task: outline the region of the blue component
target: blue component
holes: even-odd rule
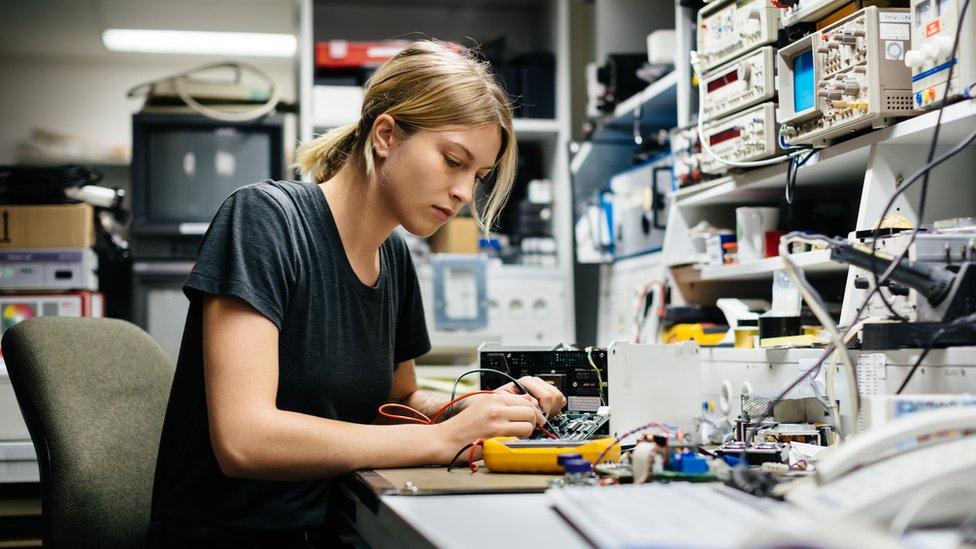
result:
[[[957,58],[952,60],[944,63],[917,74],[912,77],[912,82],[916,82],[939,72],[946,70],[957,62]]]
[[[794,104],[794,112],[799,113],[805,111],[814,107],[815,97],[814,77],[813,54],[812,49],[800,54],[793,58],[793,82]]]
[[[582,460],[583,456],[578,453],[565,453],[557,455],[557,463],[560,465],[564,465],[566,461],[573,460]]]
[[[592,472],[592,465],[587,461],[583,459],[569,459],[562,463],[566,474],[587,473]]]
[[[734,467],[738,466],[741,462],[740,458],[735,457],[731,455],[726,454],[721,457],[729,466]]]
[[[915,104],[917,105],[921,105],[922,103],[922,93],[920,92],[916,92],[915,95]]]
[[[684,453],[676,452],[671,454],[671,457],[666,467],[667,470],[691,475],[698,474],[703,474],[708,472],[708,463],[706,459],[695,452]]]

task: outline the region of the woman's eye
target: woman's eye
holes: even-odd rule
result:
[[[461,163],[449,156],[445,156],[445,161],[447,165],[453,168],[461,167]]]

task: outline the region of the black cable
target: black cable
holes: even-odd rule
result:
[[[971,133],[951,149],[938,158],[933,160],[944,108],[948,101],[948,94],[954,62],[949,70],[945,91],[933,132],[933,139],[930,148],[930,156],[926,164],[921,167],[895,191],[883,210],[880,219],[884,218],[892,207],[896,199],[920,178],[924,176],[924,181],[918,217],[920,221],[924,212],[924,200],[927,189],[928,174],[933,169],[961,151],[976,138],[976,131]],[[874,295],[878,295],[885,301],[884,295],[880,291],[881,284],[885,283],[897,264],[907,256],[908,251],[918,232],[921,223],[916,223],[908,244],[899,256],[893,259],[879,281],[876,270],[872,269],[874,280],[873,287],[856,313],[848,330],[856,326]],[[771,402],[765,414],[759,418],[759,422],[771,416],[775,405],[813,372],[819,369],[823,362],[833,353],[833,346],[829,345],[813,367],[803,373],[784,391]],[[872,256],[876,251],[880,228],[880,221],[872,236]],[[960,25],[954,38],[953,59],[958,48]],[[961,22],[969,5],[970,0],[965,0],[960,13]],[[755,432],[755,428],[745,442],[747,446]],[[890,303],[885,302],[891,311]]]
[[[483,372],[488,373],[494,373],[502,376],[512,381],[523,394],[530,394],[521,383],[509,374],[496,369],[486,368],[476,368],[464,372],[456,377],[450,396],[449,401],[453,403],[448,408],[445,414],[445,420],[451,417],[454,405],[453,402],[456,397],[457,388],[459,383],[462,378],[474,373],[479,373]],[[506,367],[508,367],[507,360],[506,361]]]
[[[476,368],[464,372],[456,377],[450,396],[450,402],[452,402],[445,414],[445,420],[450,418],[453,409],[457,388],[459,383],[462,378],[473,373],[485,372],[498,374],[512,381],[521,392],[526,395],[530,395],[529,391],[516,379],[512,376],[499,370],[487,368]],[[562,436],[549,420],[544,411],[540,407],[546,424],[557,438],[562,438]],[[506,368],[511,369],[503,353],[502,357],[506,364]]]
[[[787,178],[785,192],[785,199],[787,204],[792,204],[795,194],[796,181],[799,169],[818,152],[814,149],[801,159],[799,156],[791,156],[787,168]]]
[[[468,450],[475,445],[475,441],[467,444],[462,448],[458,451],[452,459],[447,468],[447,472],[451,472],[452,468],[463,453]]]
[[[930,171],[965,149],[976,139],[976,131],[973,131],[951,149],[936,159],[924,165],[914,173],[895,191],[883,210],[882,219],[894,204],[895,200],[916,182]],[[914,241],[919,229],[919,224],[916,224],[908,243],[900,255],[893,260],[882,274],[879,280],[875,280],[872,294],[877,293],[884,301],[884,295],[880,291],[880,287],[888,280],[896,265],[906,256],[910,246]],[[872,254],[876,253],[876,247],[877,237],[872,240]],[[895,314],[889,303],[885,302],[890,311],[898,318],[906,320]],[[880,229],[875,228],[875,236]],[[876,265],[872,259],[872,266]]]
[[[900,186],[893,194],[883,211],[881,218],[887,215],[898,196],[903,193],[920,178],[939,165],[960,152],[976,139],[975,130],[951,149],[936,159],[928,162],[921,167]],[[831,343],[812,367],[803,373],[785,390],[772,400],[766,411],[758,420],[759,425],[764,420],[772,415],[774,406],[784,399],[786,395],[816,370],[818,372],[822,364],[832,353],[834,348]],[[890,272],[882,273],[881,280],[876,280],[872,288],[855,314],[848,330],[856,326],[874,295],[884,296],[880,291],[881,285],[890,276]],[[894,258],[888,267],[889,271],[893,271],[895,266],[906,256],[910,245],[918,231],[918,224],[916,224],[912,238],[899,257]],[[875,228],[874,239],[872,243],[872,256],[876,251],[876,244],[880,230],[880,226]],[[755,427],[743,442],[748,446],[756,431]],[[965,0],[967,6],[970,0]],[[923,193],[927,190],[923,188]]]
[[[958,18],[959,23],[956,30],[952,47],[943,97],[938,110],[938,115],[933,130],[933,134],[926,160],[927,165],[932,164],[938,142],[944,110],[948,103],[952,75],[954,70],[963,23],[970,0],[964,0]],[[871,264],[871,274],[873,283],[876,287],[886,282],[894,270],[894,266],[906,257],[909,249],[915,240],[923,219],[930,172],[934,165],[923,171],[923,181],[920,195],[917,221],[907,244],[901,254],[891,262],[879,281],[876,264],[873,258]],[[872,235],[871,251],[873,256],[877,248],[877,241],[880,235],[881,222],[888,213],[896,198],[900,194],[907,188],[910,183],[903,183],[902,187],[898,189],[886,206]],[[897,320],[906,320],[894,311],[882,292],[878,292],[886,306]]]
[[[917,371],[926,357],[934,347],[935,343],[946,334],[969,324],[976,323],[976,313],[958,318],[956,320],[938,330],[927,343],[924,349],[911,368],[908,374],[895,393],[895,395],[901,394]]]

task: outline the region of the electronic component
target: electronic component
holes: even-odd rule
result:
[[[601,349],[579,350],[534,350],[530,347],[515,347],[509,348],[484,343],[479,350],[479,367],[502,371],[517,379],[524,376],[536,376],[552,384],[567,397],[566,412],[597,412],[608,400],[607,352]],[[481,390],[492,390],[508,383],[508,379],[498,375],[482,374],[481,379]]]
[[[603,406],[595,413],[579,413],[571,412],[558,414],[550,418],[549,426],[556,431],[558,437],[563,440],[571,440],[580,441],[587,440],[598,434],[607,434],[604,428],[610,417],[609,407]]]
[[[976,257],[976,231],[952,232],[923,232],[918,233],[907,254],[907,260],[916,268],[937,269],[934,275],[919,273],[913,278],[901,278],[907,274],[900,269],[892,273],[891,280],[881,290],[897,314],[910,321],[933,320],[925,317],[925,297],[910,285],[916,280],[929,288],[926,292],[947,291],[952,282],[948,279],[953,275],[944,267],[966,263]],[[865,231],[865,235],[855,235],[861,237],[854,246],[853,252],[861,251],[860,258],[850,257],[843,260],[854,264],[855,287],[862,292],[862,300],[870,290],[871,280],[870,267],[871,231]],[[891,258],[900,255],[911,238],[911,230],[877,238],[876,249],[879,256],[878,275],[886,269]],[[865,309],[865,318],[883,318],[891,314],[876,295]],[[879,259],[882,253],[888,260]]]
[[[805,22],[817,22],[822,20],[834,12],[843,7],[854,4],[851,0],[793,0],[786,2],[782,2],[785,6],[780,13],[782,27],[786,27]]]
[[[0,337],[8,329],[25,320],[37,317],[102,317],[104,313],[104,299],[101,293],[85,291],[53,294],[32,293],[28,294],[6,294],[0,295],[0,313],[2,317],[0,324]],[[0,372],[3,367],[2,353],[0,355]],[[0,430],[0,440],[2,440],[2,430]]]
[[[664,239],[666,209],[665,198],[667,192],[671,189],[673,176],[669,156],[664,156],[615,175],[610,180],[610,185],[613,195],[613,209],[611,217],[615,225],[614,232],[616,240],[615,255],[617,259],[648,252],[660,250]]]
[[[610,421],[610,432],[622,436],[645,424],[652,419],[662,424],[693,433],[701,407],[701,383],[702,373],[699,346],[691,341],[673,345],[637,344],[615,341],[608,348],[610,380],[609,402],[612,409]],[[622,441],[628,443],[636,440],[640,433],[630,433]]]
[[[863,395],[864,404],[863,409],[864,418],[862,430],[870,430],[902,417],[912,414],[945,408],[971,408],[976,409],[976,396],[966,395],[940,394],[914,394],[910,395]]]
[[[909,14],[907,9],[888,8],[880,9],[871,5],[778,51],[780,133],[790,145],[811,145],[824,148],[834,140],[866,128],[879,128],[888,125],[893,119],[913,115],[910,76],[902,61],[910,35]]]
[[[557,461],[558,455],[568,453],[579,454],[587,461],[594,462],[605,452],[604,461],[620,461],[620,446],[613,437],[608,437],[587,441],[554,439],[546,440],[524,440],[513,437],[493,437],[484,442],[483,453],[485,465],[491,472],[514,473],[546,473],[559,474],[563,472],[563,468]]]
[[[61,290],[98,290],[98,281],[96,273],[98,266],[98,258],[91,248],[79,248],[77,249],[25,249],[0,251],[0,287],[6,290],[38,290],[42,291]]]
[[[776,106],[772,103],[763,103],[736,114],[730,115],[703,128],[702,140],[707,140],[711,150],[714,155],[725,160],[736,161],[748,161],[765,159],[780,154],[777,138],[775,112]],[[728,171],[729,166],[720,162],[705,152],[702,159],[702,171],[709,174],[719,174]]]
[[[698,18],[697,51],[701,64],[701,69],[707,71],[759,46],[776,42],[780,21],[779,10],[771,0],[737,0],[711,3],[699,11]]]
[[[760,427],[757,431],[756,437],[759,441],[784,443],[795,442],[818,445],[826,445],[826,437],[819,426],[810,424],[799,424],[788,423],[784,424],[778,424],[767,427]]]
[[[639,92],[645,87],[646,83],[637,77],[637,71],[646,61],[647,55],[643,53],[609,54],[605,64],[596,68],[595,76],[597,82],[603,86],[601,93],[599,93],[596,106],[598,111],[606,113],[613,112],[616,105]]]
[[[688,127],[671,129],[669,137],[672,159],[672,169],[674,181],[679,188],[689,186],[701,181],[707,177],[701,170],[702,155],[701,146],[698,136],[698,129],[696,124]]]
[[[702,112],[706,123],[730,113],[734,112],[764,101],[772,100],[777,93],[774,86],[775,66],[775,48],[767,45],[752,53],[714,69],[703,76],[704,81],[702,103]]]
[[[918,108],[936,107],[942,99],[949,69],[954,63],[949,93],[950,99],[970,95],[970,90],[976,79],[976,19],[973,13],[976,9],[971,6],[967,9],[960,34],[956,56],[951,59],[954,39],[960,24],[959,17],[962,0],[911,0],[911,20],[913,31],[911,35],[911,49],[905,54],[905,64],[911,69],[914,106]]]
[[[975,237],[972,231],[959,234],[939,234],[925,235],[930,242],[922,249],[922,257],[936,257],[940,260],[929,262],[905,258],[898,261],[882,291],[902,299],[893,300],[892,307],[901,316],[906,317],[910,322],[871,322],[863,324],[862,349],[885,349],[919,347],[944,347],[960,345],[972,345],[976,340],[976,328],[970,322],[957,326],[952,323],[976,312],[976,264],[971,259]],[[879,239],[873,257],[871,246],[861,243],[832,245],[830,259],[857,266],[864,275],[855,277],[855,288],[868,291],[871,281],[868,274],[874,262],[880,263],[879,272],[888,269],[888,265],[904,250],[909,234],[893,237],[903,239],[900,246],[892,245],[894,252],[885,251],[886,246],[893,238]],[[953,261],[956,254],[964,260]],[[955,247],[948,243],[956,239]],[[867,306],[877,308],[876,302]],[[942,252],[939,256],[940,239]]]
[[[744,457],[749,465],[759,465],[767,462],[782,463],[787,461],[788,453],[788,445],[777,442],[759,442],[753,443],[747,446],[745,443],[737,441],[730,441],[719,447],[716,451],[717,455],[728,456],[740,461]]]

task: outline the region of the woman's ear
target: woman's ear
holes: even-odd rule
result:
[[[372,128],[372,137],[373,151],[381,158],[387,158],[394,141],[396,131],[396,123],[394,118],[387,114],[381,114],[374,122]]]

